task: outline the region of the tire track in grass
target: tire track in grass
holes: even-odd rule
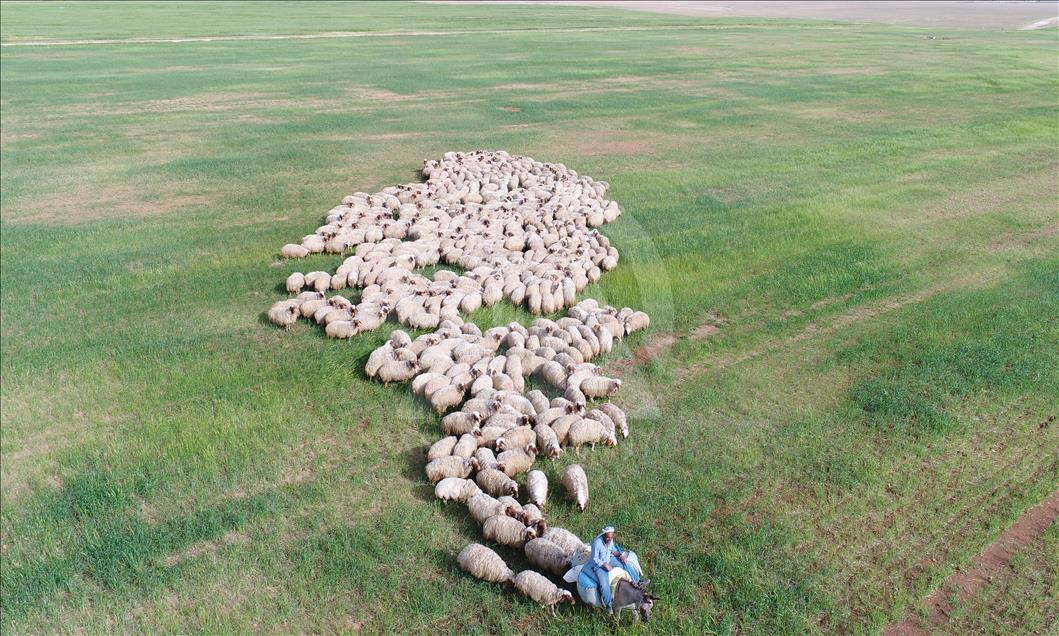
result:
[[[513,34],[619,32],[684,31],[725,30],[756,28],[768,28],[768,25],[738,24],[720,25],[596,27],[538,28],[483,29],[432,31],[347,32],[326,32],[306,34],[280,34],[199,36],[164,38],[96,39],[66,40],[31,40],[0,43],[0,47],[36,47],[110,45],[173,44],[223,42],[299,40],[362,38],[418,37],[431,37],[473,35],[509,35]],[[825,29],[833,29],[833,27],[815,27]]]
[[[926,634],[945,623],[953,610],[953,604],[948,600],[954,597],[957,603],[964,602],[989,583],[996,574],[1008,563],[1015,552],[1037,540],[1046,529],[1059,520],[1059,490],[1055,490],[1039,503],[1025,511],[1014,523],[1009,526],[973,560],[969,568],[957,570],[927,597],[924,602],[928,615],[922,624],[912,612],[899,622],[889,625],[881,632],[885,636],[906,636]]]

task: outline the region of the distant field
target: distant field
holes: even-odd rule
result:
[[[913,611],[936,585],[967,563],[1025,510],[1059,487],[1059,137],[1054,31],[992,31],[693,17],[591,8],[362,4],[4,3],[0,43],[370,32],[480,31],[467,34],[2,47],[1,213],[0,218],[1,628],[5,633],[150,631],[269,632],[394,631],[600,633],[613,631],[601,615],[579,606],[551,614],[457,571],[453,556],[480,532],[457,505],[436,504],[423,474],[422,450],[437,437],[437,419],[404,388],[366,381],[362,362],[389,330],[339,342],[302,323],[286,334],[262,318],[290,271],[335,267],[338,257],[280,262],[278,246],[312,231],[343,194],[415,180],[422,161],[453,149],[503,148],[607,181],[625,214],[603,230],[621,250],[622,264],[584,294],[649,311],[653,326],[603,362],[627,380],[618,399],[630,411],[632,436],[617,448],[582,453],[593,496],[584,515],[558,499],[550,519],[587,537],[611,522],[647,565],[659,600],[652,624],[632,633],[871,633]],[[951,617],[948,632],[1034,633],[1056,629],[1055,526]],[[530,317],[508,305],[474,315],[479,325]]]

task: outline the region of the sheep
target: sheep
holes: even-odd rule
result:
[[[545,517],[542,511],[535,505],[531,503],[526,503],[522,508],[521,520],[527,526],[535,528],[538,536],[542,535],[547,530],[547,525]]]
[[[484,469],[477,472],[475,477],[475,481],[483,491],[495,497],[504,495],[517,496],[518,490],[518,484],[506,474],[498,469]]]
[[[556,459],[562,452],[560,443],[554,430],[546,424],[538,424],[534,429],[538,451],[541,455],[550,459]]]
[[[597,421],[602,425],[608,436],[613,437],[616,432],[616,426],[612,419],[603,411],[597,408],[589,411],[585,414],[585,418]]]
[[[450,435],[435,442],[427,451],[427,461],[431,461],[438,458],[453,455],[452,451],[459,439],[455,436]]]
[[[584,380],[579,387],[585,396],[593,398],[609,397],[618,391],[621,386],[621,380],[602,376],[592,376]]]
[[[441,420],[441,431],[447,435],[461,435],[480,429],[481,415],[477,412],[471,412],[457,411],[445,415]]]
[[[464,548],[457,557],[457,563],[462,570],[480,580],[501,584],[505,587],[512,587],[514,579],[514,573],[497,553],[485,546],[477,543],[472,543]]]
[[[497,469],[501,471],[510,477],[513,477],[529,470],[532,466],[537,454],[536,447],[531,444],[524,450],[515,448],[501,452],[497,456]]]
[[[488,540],[508,547],[522,549],[526,542],[536,537],[536,531],[532,528],[528,528],[516,519],[506,515],[494,515],[486,520],[483,526],[483,536]]]
[[[471,433],[466,433],[460,437],[458,441],[454,446],[451,452],[452,455],[470,459],[478,448],[478,442],[476,436]]]
[[[573,424],[581,419],[580,415],[576,413],[563,416],[552,422],[551,427],[555,434],[556,438],[560,444],[565,444],[569,432]]]
[[[482,446],[477,448],[474,452],[473,456],[478,462],[479,466],[479,470],[483,470],[497,467],[497,461],[493,451],[486,447]]]
[[[524,548],[527,560],[531,565],[553,575],[562,576],[569,568],[569,556],[560,547],[550,540],[542,536],[527,542]]]
[[[582,467],[577,464],[570,464],[565,470],[562,477],[562,483],[569,497],[575,501],[579,511],[583,512],[586,507],[588,499],[588,482],[587,477]]]
[[[539,508],[544,508],[547,500],[548,481],[545,473],[539,470],[531,470],[527,475],[526,485],[527,487],[527,494],[530,502]]]
[[[480,491],[468,498],[467,503],[468,510],[471,515],[479,525],[483,524],[485,520],[497,514],[506,514],[508,507],[500,502],[495,498],[484,492]]]
[[[437,413],[441,414],[453,407],[458,405],[463,401],[465,390],[462,386],[451,384],[430,394],[429,400]]]
[[[276,302],[270,309],[268,313],[269,320],[274,324],[288,330],[297,321],[299,306],[299,302],[294,300]]]
[[[594,447],[598,443],[605,443],[610,446],[616,446],[616,440],[613,431],[609,431],[597,420],[585,418],[580,418],[570,426],[565,442],[568,446],[572,446],[578,454],[581,446],[588,444]]]
[[[284,258],[302,258],[306,256],[310,253],[308,249],[300,245],[294,244],[286,244],[281,248],[280,253]]]
[[[474,471],[475,462],[462,457],[449,456],[435,459],[427,463],[425,469],[428,480],[435,483],[447,477],[455,477],[466,478]]]
[[[376,376],[383,381],[387,385],[391,382],[402,382],[412,379],[418,372],[418,366],[415,360],[404,361],[400,360],[392,360],[384,363],[379,369]]]
[[[496,451],[503,451],[516,448],[524,448],[529,444],[536,442],[537,436],[532,427],[524,425],[505,431],[495,442]]]
[[[296,294],[300,292],[305,285],[305,278],[303,274],[299,272],[293,272],[286,280],[286,290],[291,294]]]
[[[612,403],[608,402],[598,405],[598,409],[610,417],[623,437],[628,437],[629,433],[626,416],[623,410]]]
[[[453,477],[448,477],[438,482],[435,486],[435,497],[443,501],[455,500],[465,504],[472,496],[482,492],[473,480]]]
[[[564,602],[573,604],[574,600],[571,591],[561,589],[544,576],[531,570],[524,570],[516,575],[514,579],[515,588],[524,595],[544,607],[550,608],[554,617],[555,614],[555,605]]]
[[[585,543],[581,541],[578,537],[566,529],[557,526],[553,526],[548,528],[543,536],[564,551],[567,557],[571,557],[581,552],[588,547]]]

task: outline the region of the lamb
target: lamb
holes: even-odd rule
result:
[[[497,456],[497,469],[501,471],[510,477],[526,472],[532,467],[536,457],[536,447],[531,444],[524,450],[515,448],[501,452]]]
[[[518,490],[518,484],[506,474],[498,469],[485,469],[479,471],[475,477],[475,481],[483,491],[494,496],[500,496],[504,495],[517,496]]]
[[[608,402],[599,405],[597,408],[608,415],[615,424],[618,430],[624,438],[629,436],[629,430],[625,413],[617,406],[612,403]]]
[[[427,452],[427,460],[428,462],[438,458],[453,455],[452,451],[459,439],[455,436],[449,436],[439,440],[430,446]]]
[[[575,501],[579,511],[584,511],[586,507],[588,499],[588,482],[587,477],[582,467],[577,464],[571,464],[565,470],[562,477],[562,483],[569,497]]]
[[[294,300],[276,302],[270,309],[268,313],[269,320],[274,324],[283,327],[286,331],[296,322],[300,303]]]
[[[435,486],[435,497],[443,501],[455,500],[465,504],[472,496],[482,492],[473,480],[449,477],[438,482]]]
[[[574,600],[570,591],[559,588],[544,576],[531,570],[524,570],[514,577],[514,585],[522,594],[544,607],[549,607],[555,616],[555,605],[562,602],[573,604]]]
[[[480,580],[501,584],[507,587],[512,587],[514,579],[514,573],[497,553],[485,546],[477,543],[472,543],[464,548],[457,557],[457,563],[461,569]]]
[[[506,515],[494,515],[486,520],[483,526],[483,535],[488,540],[509,547],[522,549],[526,542],[536,537],[535,529],[524,526],[520,521]]]
[[[594,419],[580,418],[571,425],[566,440],[566,444],[573,447],[578,454],[581,446],[588,444],[594,447],[598,443],[605,443],[610,446],[616,446],[616,441],[613,431],[608,432],[602,423]]]
[[[526,543],[524,549],[529,563],[533,566],[553,575],[561,576],[570,568],[569,557],[562,548],[546,538],[540,536]]]
[[[427,477],[431,482],[435,483],[447,477],[452,477],[467,478],[474,469],[475,462],[462,457],[449,456],[435,459],[428,462],[425,468]]]
[[[540,508],[544,508],[547,498],[548,482],[546,474],[539,470],[531,470],[527,475],[527,492],[530,502]]]

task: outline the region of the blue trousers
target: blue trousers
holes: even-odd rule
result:
[[[600,591],[601,598],[605,607],[611,610],[612,606],[612,602],[610,585],[606,583],[609,579],[609,573],[600,567],[591,564],[591,573]],[[639,577],[631,567],[623,563],[617,558],[612,556],[609,565],[613,568],[622,568],[629,574],[633,582],[638,582]]]

